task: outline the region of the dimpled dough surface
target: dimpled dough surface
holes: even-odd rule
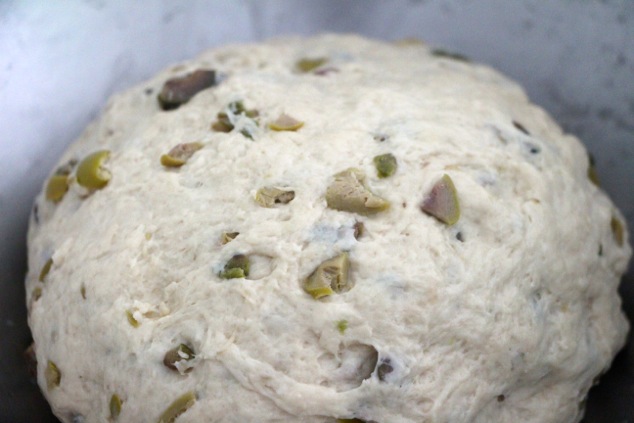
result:
[[[89,191],[79,185],[71,171],[69,191],[57,202],[38,196],[29,231],[29,271],[26,282],[29,317],[37,352],[39,383],[54,411],[64,422],[106,422],[113,419],[110,402],[114,393],[121,399],[119,422],[155,422],[178,397],[191,392],[196,401],[175,419],[179,422],[336,422],[338,418],[380,423],[577,422],[582,417],[582,402],[595,377],[604,371],[623,343],[628,329],[616,290],[631,253],[621,214],[588,176],[588,155],[578,140],[564,132],[542,109],[530,103],[521,88],[489,68],[436,53],[422,42],[383,43],[352,36],[326,35],[310,39],[288,39],[211,50],[111,99],[103,113],[66,152],[59,165],[103,149],[112,152],[104,166],[112,175],[105,188]],[[352,167],[365,173],[368,190],[391,203],[389,209],[366,215],[328,208],[325,194],[335,175]],[[215,69],[217,82],[174,110],[162,111],[156,97],[167,80],[201,69]],[[303,289],[304,280],[323,262],[348,251],[350,262],[348,288],[317,300]],[[421,203],[445,173],[454,183],[460,207],[459,221],[451,226],[421,210]],[[234,100],[260,112],[255,119],[235,113],[230,133],[210,129],[219,114]],[[164,167],[159,159],[179,143],[203,144],[182,167]],[[264,207],[255,200],[258,189],[269,186],[295,191],[293,200]],[[252,265],[247,278],[222,279],[225,263],[238,253],[248,257]],[[166,352],[183,343],[192,349],[195,359],[179,361],[176,371],[162,364]],[[399,166],[393,176],[378,178],[373,157],[393,153]],[[297,130],[275,131],[267,126],[284,113],[305,124]],[[302,58],[328,58],[318,69],[300,73],[295,64]],[[231,242],[221,242],[223,232],[240,232]],[[363,234],[355,234],[355,223],[363,222]],[[53,259],[48,273],[39,274],[49,259]],[[58,369],[58,384],[48,362]]]

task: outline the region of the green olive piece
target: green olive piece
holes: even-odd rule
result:
[[[374,157],[373,161],[377,170],[377,174],[379,178],[384,178],[388,177],[392,175],[396,172],[397,168],[397,161],[394,155],[390,153],[379,155]]]
[[[217,121],[212,123],[211,127],[212,131],[228,133],[231,132],[234,128],[228,113],[234,116],[243,115],[252,120],[257,124],[257,118],[259,115],[259,111],[255,109],[246,109],[242,101],[236,101],[228,104],[225,109],[229,112],[222,111],[217,114]],[[252,134],[245,129],[244,128],[241,132],[244,136],[253,139]]]
[[[183,165],[199,150],[203,148],[203,144],[198,142],[193,142],[191,143],[182,143],[177,145],[171,149],[168,153],[161,156],[160,160],[162,165],[166,167],[179,167]]]
[[[56,364],[49,360],[45,369],[45,377],[47,388],[49,391],[59,386],[61,382],[61,378],[62,376]]]
[[[349,269],[349,257],[347,252],[344,252],[339,255],[323,262],[306,278],[303,284],[303,289],[314,298],[317,299],[346,291],[351,288],[348,277]]]
[[[188,346],[184,344],[180,344],[179,346],[169,350],[166,353],[163,360],[163,364],[168,368],[175,371],[180,371],[175,364],[183,360],[189,361],[195,359],[195,354],[193,350]],[[188,372],[192,370],[191,367],[184,371]]]
[[[44,282],[46,277],[50,271],[51,268],[53,264],[53,259],[49,258],[45,263],[40,272],[38,280],[41,282]]]
[[[317,58],[302,58],[296,62],[295,66],[298,71],[302,73],[308,73],[314,70],[327,63],[328,59],[323,57]]]
[[[41,298],[42,292],[42,291],[41,287],[35,287],[32,292],[31,297],[32,301],[36,302],[37,301]]]
[[[612,233],[615,240],[618,246],[622,247],[624,243],[624,228],[622,223],[617,217],[612,217],[610,224]]]
[[[249,259],[246,255],[241,254],[237,254],[232,257],[225,265],[223,270],[219,276],[224,279],[244,278],[249,275],[249,270],[250,266]]]
[[[434,217],[440,221],[450,226],[456,223],[460,217],[460,207],[457,192],[452,180],[446,173],[432,188],[423,201],[420,206],[421,210],[425,213]]]
[[[69,188],[69,179],[68,175],[61,175],[55,174],[49,178],[46,188],[45,196],[47,200],[54,202],[58,202],[62,200]]]
[[[600,186],[600,181],[599,179],[597,169],[596,171],[595,161],[594,157],[590,154],[588,157],[589,161],[587,173],[587,175],[591,182],[597,186]]]
[[[163,110],[170,110],[175,109],[186,103],[199,92],[217,84],[216,78],[216,74],[214,70],[198,70],[183,76],[170,79],[165,82],[158,96],[158,100],[159,104]]]
[[[133,314],[130,310],[126,310],[126,313],[127,319],[129,323],[132,327],[137,328],[140,326],[140,322],[134,318]]]
[[[122,401],[118,395],[114,393],[111,397],[109,404],[110,416],[112,420],[117,420],[121,412],[122,405]]]
[[[217,121],[212,123],[211,128],[213,131],[220,132],[229,133],[234,129],[234,125],[230,121],[225,113],[219,113]]]
[[[221,236],[221,244],[223,244],[223,245],[228,243],[235,239],[240,233],[238,232],[223,232]]]
[[[276,120],[272,122],[268,125],[271,130],[278,131],[296,131],[301,128],[304,124],[304,122],[298,120],[288,115],[283,113]]]
[[[263,207],[270,208],[277,204],[287,204],[293,200],[295,196],[295,192],[292,190],[286,190],[268,186],[259,189],[256,194],[255,199],[256,202]]]
[[[102,150],[91,154],[85,157],[79,164],[76,172],[76,176],[78,184],[89,189],[101,189],[105,187],[111,178],[111,174],[103,165],[108,159],[110,155],[110,151],[106,150]]]
[[[62,200],[69,188],[69,176],[77,163],[76,159],[70,159],[65,165],[58,167],[54,175],[48,181],[45,194],[46,199],[53,202],[58,202]]]
[[[431,51],[431,54],[436,57],[457,60],[455,61],[470,62],[470,59],[463,55],[458,53],[452,52],[442,49],[437,48]]]
[[[181,396],[174,401],[161,415],[157,421],[157,423],[172,423],[181,415],[194,405],[196,401],[196,397],[195,393],[190,391]]]
[[[337,321],[336,326],[339,332],[343,335],[347,329],[348,327],[348,321],[344,319],[345,320],[341,320]]]
[[[388,209],[390,205],[388,201],[372,193],[364,184],[365,178],[365,174],[360,170],[355,168],[351,168],[334,175],[334,180],[327,189],[326,196],[327,206],[332,209],[357,213],[363,215],[371,215]]]

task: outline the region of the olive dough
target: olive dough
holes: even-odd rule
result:
[[[532,104],[519,86],[489,68],[431,48],[421,42],[384,43],[353,36],[325,35],[308,39],[293,38],[215,49],[112,98],[102,114],[66,152],[39,196],[30,226],[27,300],[38,365],[38,381],[55,414],[64,422],[320,422],[355,421],[389,423],[579,422],[586,393],[624,343],[628,328],[616,290],[631,253],[624,218],[595,183],[587,152],[576,138],[564,132],[542,109]],[[377,173],[381,155],[392,155]]]

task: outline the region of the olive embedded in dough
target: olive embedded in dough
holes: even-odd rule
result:
[[[624,242],[624,230],[622,222],[616,217],[612,217],[610,224],[612,233],[615,241],[619,247],[623,246]]]
[[[344,319],[337,321],[336,326],[340,334],[344,334],[348,327],[348,321]]]
[[[220,274],[221,278],[225,279],[246,278],[249,274],[250,265],[249,258],[245,255],[241,254],[237,254],[232,257],[225,265],[223,270]]]
[[[356,221],[354,225],[353,226],[353,234],[354,238],[358,240],[364,235],[365,231],[365,225],[364,223],[360,221]]]
[[[106,150],[98,151],[87,156],[79,163],[76,173],[77,184],[89,189],[101,189],[105,187],[111,178],[111,172],[103,166],[110,156],[110,151]]]
[[[171,149],[168,153],[161,156],[160,160],[162,165],[166,167],[179,167],[183,165],[199,150],[203,148],[203,144],[198,142],[193,142],[191,143],[182,143],[177,145]]]
[[[195,359],[195,354],[193,350],[189,346],[184,344],[180,344],[180,345],[167,351],[165,355],[163,360],[163,364],[168,368],[175,371],[180,371],[176,363],[183,361],[189,361]],[[188,372],[193,369],[190,367],[183,371]]]
[[[323,262],[304,280],[303,287],[306,292],[310,294],[313,298],[317,299],[337,293],[341,293],[350,289],[351,285],[349,278],[349,256],[347,252],[343,252],[337,256]]]
[[[200,69],[186,75],[169,79],[164,84],[161,91],[158,96],[158,100],[159,104],[163,110],[170,110],[175,109],[186,103],[198,93],[203,90],[213,86],[217,84],[215,71]]]
[[[328,62],[328,59],[323,57],[316,58],[303,58],[299,60],[295,63],[295,67],[299,72],[304,73],[308,73],[318,68]]]
[[[195,393],[190,391],[184,394],[175,400],[161,415],[157,421],[157,423],[172,423],[181,415],[194,405],[196,401],[196,397]]]
[[[40,282],[44,282],[47,276],[48,275],[53,264],[53,259],[49,258],[45,263],[40,272],[38,279]]]
[[[365,175],[361,170],[354,168],[350,168],[334,175],[334,180],[328,187],[326,193],[327,206],[332,209],[351,212],[366,215],[375,214],[388,209],[390,204],[388,201],[374,194],[364,185]]]
[[[449,175],[445,174],[432,188],[423,201],[420,206],[421,210],[425,213],[434,217],[440,221],[448,225],[453,225],[460,219],[460,207],[457,192],[452,180]]]
[[[394,155],[390,153],[379,155],[374,157],[373,161],[377,170],[377,174],[379,178],[385,178],[391,176],[396,172],[397,168],[397,161]]]
[[[114,393],[111,397],[109,404],[110,416],[112,420],[117,420],[121,412],[122,405],[122,401],[118,395]]]
[[[47,200],[54,202],[58,202],[62,200],[69,188],[69,175],[63,175],[55,174],[49,178],[46,188],[45,196]]]
[[[223,232],[221,235],[221,244],[223,244],[223,245],[228,243],[235,239],[240,233],[238,232]]]
[[[140,322],[135,318],[131,310],[126,310],[126,314],[128,322],[132,327],[137,328],[140,326]]]
[[[256,202],[263,207],[270,208],[277,204],[287,204],[291,202],[295,197],[295,191],[285,189],[281,189],[274,187],[267,186],[259,189],[256,194],[255,199]]]
[[[60,371],[55,363],[49,360],[45,369],[45,374],[46,386],[49,391],[59,386],[61,382],[62,375]]]
[[[269,128],[274,131],[296,131],[301,128],[304,124],[304,122],[298,120],[288,115],[283,113],[274,121],[269,123]]]

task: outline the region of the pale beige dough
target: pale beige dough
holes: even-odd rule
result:
[[[213,50],[112,98],[104,112],[64,154],[59,165],[105,148],[112,152],[107,167],[113,176],[105,188],[89,194],[75,183],[58,204],[38,196],[39,224],[32,220],[29,232],[29,271],[26,282],[29,319],[37,349],[38,380],[55,413],[65,422],[109,422],[109,400],[115,392],[123,401],[118,422],[155,422],[171,402],[190,390],[197,400],[176,422],[336,422],[337,418],[387,423],[572,423],[581,420],[581,403],[596,376],[605,370],[624,342],[628,328],[616,290],[631,253],[627,235],[620,246],[611,229],[611,219],[625,220],[601,189],[588,180],[588,156],[580,142],[563,130],[515,84],[486,66],[435,56],[423,43],[384,43],[353,36],[326,35],[308,39],[285,39]],[[391,203],[389,210],[366,216],[326,208],[325,193],[335,174],[354,166],[365,173],[368,189]],[[302,282],[322,262],[347,250],[350,256],[352,289],[316,301],[302,289]],[[221,81],[176,110],[161,111],[156,96],[166,80],[201,68],[217,70]],[[451,227],[422,212],[419,206],[426,194],[445,173],[454,181],[462,211],[459,221]],[[231,133],[215,132],[209,128],[229,102],[238,100],[259,112],[258,124],[239,116]],[[165,352],[183,342],[196,353],[191,371],[181,374],[162,365]],[[180,168],[164,168],[159,158],[179,143],[202,142],[203,146]],[[248,279],[223,280],[218,275],[234,254],[247,254],[254,264]],[[256,191],[266,185],[295,191],[294,199],[265,208],[255,201]],[[378,179],[372,158],[385,152],[395,155],[399,167],[393,176]],[[328,58],[323,74],[297,73],[294,63],[303,58]],[[276,132],[266,126],[284,113],[305,123],[299,130]],[[47,390],[44,371],[50,359],[61,372],[60,386]],[[51,256],[53,264],[43,283],[37,280],[42,267]],[[366,232],[356,240],[353,225],[362,220]],[[222,232],[240,232],[234,240],[222,244]],[[37,301],[31,295],[36,286],[43,292]],[[126,311],[140,324],[131,326]],[[239,132],[247,127],[253,140]]]

